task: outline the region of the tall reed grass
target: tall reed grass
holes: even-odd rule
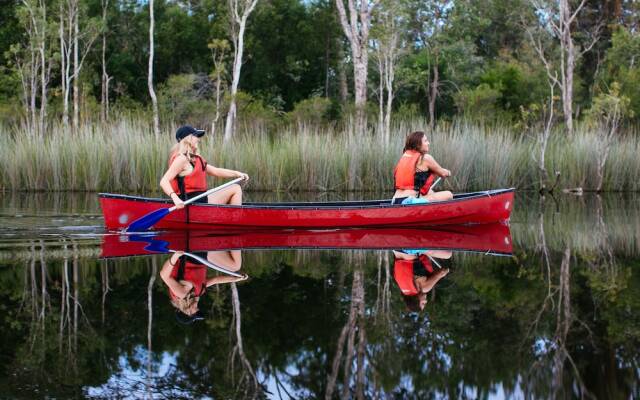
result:
[[[347,129],[323,126],[295,124],[280,127],[275,133],[260,125],[242,125],[236,139],[223,144],[220,136],[205,136],[201,144],[201,153],[212,164],[247,172],[251,177],[249,189],[285,191],[363,191],[391,189],[393,184],[392,170],[401,152],[406,134],[414,130],[427,128],[424,120],[396,121],[392,128],[391,143],[383,145],[378,132],[356,137]],[[122,118],[107,125],[96,124],[84,126],[74,135],[61,126],[53,126],[44,137],[31,136],[22,131],[0,126],[0,188],[7,190],[40,190],[113,191],[136,193],[157,191],[160,178],[167,166],[167,155],[173,143],[175,127],[168,127],[160,137],[154,137],[147,121],[134,118]],[[446,187],[456,191],[509,187],[532,189],[537,188],[538,174],[534,157],[538,151],[535,137],[500,126],[482,126],[462,121],[439,125],[430,136],[432,154],[445,167],[452,171],[453,177],[447,180]],[[560,171],[560,187],[581,187],[588,191],[596,187],[596,161],[602,145],[597,131],[585,128],[570,137],[558,133],[552,137],[547,150],[547,171]],[[640,144],[635,135],[622,137],[613,145],[605,169],[605,191],[636,191],[640,189],[640,161],[637,156]]]

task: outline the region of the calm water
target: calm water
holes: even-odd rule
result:
[[[592,398],[615,399],[640,398],[640,198],[629,196],[540,198],[519,193],[511,225],[512,256],[454,251],[448,254],[447,247],[487,247],[488,235],[509,239],[502,230],[462,237],[463,233],[382,232],[376,237],[352,232],[353,246],[339,232],[317,233],[316,238],[297,234],[286,236],[164,237],[166,249],[185,243],[208,264],[249,276],[244,282],[200,265],[192,271],[204,271],[211,285],[196,304],[205,319],[186,325],[178,322],[170,294],[171,253],[122,257],[109,256],[139,254],[152,240],[105,235],[95,194],[4,194],[0,203],[0,397],[199,398]],[[451,239],[428,254],[443,268],[427,275],[431,286],[422,312],[409,312],[393,276],[396,255],[388,247],[413,238],[422,245],[443,236]],[[311,249],[338,241],[343,249]],[[294,237],[303,249],[284,249]],[[506,248],[504,240],[493,248]],[[357,248],[365,245],[385,250]]]

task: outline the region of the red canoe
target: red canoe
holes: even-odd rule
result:
[[[424,204],[402,205],[391,205],[389,200],[307,203],[303,202],[289,203],[246,203],[241,206],[206,204],[189,205],[186,209],[171,212],[153,227],[158,230],[177,229],[199,229],[203,230],[227,228],[242,229],[304,228],[321,229],[363,227],[384,227],[490,223],[495,222],[508,221],[513,206],[514,188],[480,192],[456,194],[453,200]],[[156,210],[169,207],[173,204],[170,200],[101,193],[99,197],[107,230],[117,230],[125,228],[132,222]]]
[[[412,228],[349,229],[337,230],[273,230],[247,231],[228,234],[219,232],[197,231],[171,231],[140,235],[128,235],[110,234],[103,237],[101,258],[107,258],[154,254],[170,250],[191,252],[239,249],[394,249],[435,249],[479,252],[503,255],[511,255],[512,247],[509,225],[499,224],[492,224],[453,226],[454,225],[426,229]]]

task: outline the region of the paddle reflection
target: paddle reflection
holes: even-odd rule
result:
[[[176,320],[183,324],[190,324],[196,321],[204,319],[204,315],[200,309],[199,300],[206,293],[207,289],[215,285],[239,282],[247,279],[248,275],[239,273],[242,261],[239,249],[230,251],[213,251],[193,253],[181,251],[175,251],[164,263],[160,272],[160,277],[167,287],[171,303],[176,311]],[[216,271],[222,273],[215,276],[210,276],[209,271]]]

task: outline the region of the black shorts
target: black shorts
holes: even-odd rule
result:
[[[403,201],[409,197],[399,197],[394,199],[393,200],[393,205],[397,205],[402,204]]]
[[[186,199],[185,199],[181,196],[179,197],[183,198],[183,201],[185,201],[204,193],[204,191],[197,191],[193,192],[190,192],[186,194]],[[208,202],[208,196],[203,196],[203,197],[193,202],[192,204],[207,204]]]

